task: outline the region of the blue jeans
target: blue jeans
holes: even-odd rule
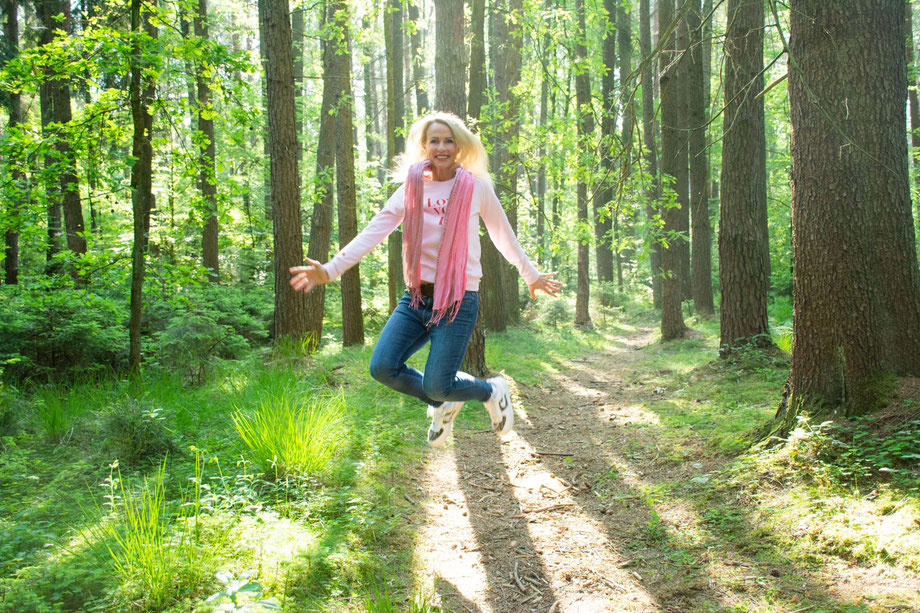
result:
[[[445,401],[487,400],[491,396],[492,388],[488,382],[459,371],[478,316],[478,292],[466,291],[457,316],[450,322],[446,317],[437,324],[430,327],[433,298],[423,298],[418,308],[410,306],[411,299],[408,293],[404,295],[388,320],[378,340],[370,361],[370,374],[376,380],[397,391],[417,398],[430,405],[439,406]],[[406,365],[406,361],[430,340],[431,345],[424,373]]]

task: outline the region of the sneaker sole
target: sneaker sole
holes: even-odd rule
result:
[[[462,403],[459,407],[454,410],[448,411],[441,417],[441,422],[442,426],[440,430],[435,433],[430,426],[427,433],[429,446],[434,447],[439,447],[444,443],[452,428],[452,424],[454,420],[459,413],[462,407]]]

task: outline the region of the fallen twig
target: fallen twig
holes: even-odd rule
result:
[[[574,457],[574,453],[569,453],[547,452],[543,452],[535,451],[534,454],[541,456],[547,456],[570,457]]]
[[[553,510],[560,508],[566,507],[573,506],[573,503],[557,503],[533,509],[523,509],[522,511],[525,513],[536,513]]]
[[[518,565],[519,563],[517,559],[515,559],[513,569],[513,578],[521,592],[526,593],[527,589],[521,580],[518,574]]]

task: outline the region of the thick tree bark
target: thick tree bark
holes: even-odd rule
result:
[[[658,225],[661,212],[658,202],[659,198],[658,165],[655,119],[653,67],[651,32],[650,0],[640,0],[640,51],[642,58],[641,76],[642,94],[642,120],[643,154],[644,162],[643,169],[649,178],[645,185],[646,209],[648,232],[646,239],[650,246],[650,264],[653,305],[657,308],[661,308],[661,254],[660,235]]]
[[[335,148],[340,247],[342,248],[357,235],[357,208],[355,184],[352,99],[350,34],[348,29],[349,13],[347,3],[343,0],[338,0],[332,3],[338,38],[334,43],[336,50],[333,72],[328,75],[338,90],[338,98],[336,106],[336,125]],[[355,265],[341,276],[341,284],[343,331],[343,345],[348,346],[364,344],[364,332],[359,265]]]
[[[722,184],[719,238],[719,250],[721,298],[720,321],[720,355],[728,356],[734,347],[751,343],[761,346],[771,345],[767,309],[768,273],[769,263],[766,258],[768,241],[764,101],[758,94],[764,88],[763,67],[764,6],[762,0],[730,0],[727,7],[728,27],[726,32],[724,81],[725,95],[722,153]]]
[[[593,116],[591,111],[590,84],[587,59],[585,0],[576,0],[577,34],[576,56],[578,65],[575,77],[579,150],[580,156],[579,166],[588,165],[592,145],[591,141],[594,130]],[[590,291],[589,284],[589,259],[590,247],[588,237],[578,236],[577,265],[577,286],[576,295],[575,324],[583,327],[591,325],[589,306]],[[588,211],[588,186],[583,174],[579,173],[577,188],[577,217],[579,225],[589,228]]]
[[[661,333],[664,341],[683,337],[685,330],[682,311],[681,264],[680,250],[684,241],[674,235],[681,232],[681,207],[685,205],[681,200],[681,177],[686,181],[686,148],[682,146],[680,132],[681,122],[680,93],[678,73],[678,64],[672,64],[675,58],[676,27],[674,23],[674,0],[659,0],[659,38],[662,50],[660,57],[661,155],[661,175],[673,178],[672,188],[677,195],[676,201],[664,206],[663,215],[664,222],[663,231],[667,242],[662,251],[661,263],[662,275],[662,310]],[[682,193],[686,195],[686,182]]]
[[[712,282],[712,233],[709,208],[709,167],[707,135],[708,131],[705,92],[709,87],[703,64],[702,16],[700,0],[691,0],[686,16],[689,34],[688,73],[689,97],[688,101],[689,147],[691,235],[692,239],[691,252],[692,296],[696,312],[704,318],[714,315],[714,300]]]
[[[601,170],[602,184],[596,191],[593,203],[596,271],[599,284],[612,283],[614,279],[613,231],[614,187],[616,180],[614,157],[616,148],[617,118],[616,100],[617,96],[616,80],[617,62],[617,0],[604,0],[604,9],[608,24],[602,48],[605,71],[601,79],[602,100],[601,127]]]
[[[830,410],[842,406],[847,416],[871,410],[879,405],[880,378],[888,371],[917,375],[918,309],[917,264],[910,213],[905,125],[906,71],[903,3],[898,0],[875,0],[846,7],[817,0],[794,0],[790,5],[790,63],[789,92],[793,133],[792,202],[794,277],[794,331],[789,403],[783,403],[777,416],[787,424],[802,406]]]
[[[17,284],[19,276],[19,233],[20,213],[24,200],[24,174],[19,168],[18,161],[12,158],[9,162],[10,174],[10,187],[6,190],[10,197],[5,204],[9,211],[9,229],[5,232],[4,243],[4,283],[11,285]],[[14,57],[19,51],[18,4],[16,0],[5,0],[4,9],[7,19],[4,28],[4,33],[10,53],[10,57]],[[9,116],[8,123],[9,131],[15,133],[22,122],[21,97],[17,91],[9,91],[8,96],[8,106]]]
[[[435,70],[436,84],[436,110],[449,111],[462,117],[467,108],[466,97],[466,56],[464,40],[464,28],[465,24],[463,2],[455,0],[434,0],[436,20]]]
[[[218,209],[216,179],[216,144],[210,83],[206,75],[207,67],[203,61],[196,66],[196,85],[198,96],[197,114],[199,138],[199,189],[201,193],[204,222],[202,237],[202,264],[208,271],[208,280],[213,283],[218,283],[220,279],[218,240],[219,236]],[[207,45],[209,41],[209,34],[207,20],[208,7],[207,0],[197,0],[197,9],[194,19],[194,33],[200,44]]]
[[[150,213],[153,207],[152,178],[152,162],[153,152],[151,140],[152,118],[150,107],[155,95],[155,84],[150,76],[145,74],[146,63],[140,37],[142,32],[151,38],[157,38],[157,29],[150,23],[150,10],[144,10],[142,0],[131,0],[131,28],[134,35],[131,62],[131,77],[129,93],[133,126],[133,138],[132,155],[136,161],[131,168],[133,227],[132,264],[129,327],[129,370],[134,373],[139,372],[141,361],[141,332],[143,301],[143,287],[148,241]]]
[[[384,29],[386,45],[387,85],[387,168],[391,167],[394,159],[404,149],[404,138],[402,134],[404,113],[404,99],[402,90],[403,78],[403,38],[401,0],[387,0],[384,11]],[[388,237],[388,288],[390,313],[394,310],[405,288],[402,261],[402,231],[396,230]]]
[[[271,197],[273,220],[275,291],[274,337],[276,341],[286,337],[300,339],[306,334],[306,300],[304,294],[292,290],[289,284],[289,267],[303,264],[302,234],[296,157],[297,143],[295,128],[295,97],[293,73],[292,39],[287,0],[259,0],[260,35],[263,41],[270,141]]]

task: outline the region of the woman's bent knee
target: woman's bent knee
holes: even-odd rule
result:
[[[386,384],[391,381],[392,381],[395,376],[394,368],[390,365],[382,361],[376,361],[372,360],[369,366],[369,372],[371,377],[378,382]]]
[[[436,380],[426,376],[423,381],[423,390],[426,396],[436,401],[446,401],[453,390],[453,380]]]

